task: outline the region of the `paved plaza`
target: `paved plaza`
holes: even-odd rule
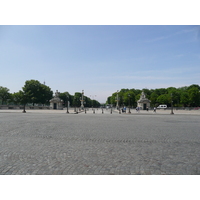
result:
[[[78,114],[74,114],[72,109],[68,115],[65,110],[27,110],[26,114],[19,110],[0,110],[0,175],[195,175],[200,174],[200,111],[174,111],[175,115],[170,115],[170,110],[153,112],[141,111],[137,113],[133,109],[130,114],[120,114],[115,110],[110,115],[110,110],[104,110],[103,115],[101,109],[95,110],[95,115],[91,109],[87,113],[83,112]]]

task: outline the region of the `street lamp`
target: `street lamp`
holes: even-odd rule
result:
[[[78,99],[74,96],[74,111],[77,115],[78,113],[78,109],[75,107],[77,107],[77,103]]]
[[[174,114],[173,111],[173,99],[172,98],[173,96],[171,92],[171,113],[169,114]]]
[[[118,102],[119,99],[118,98],[118,89],[117,91],[117,95],[116,99],[117,103],[116,106],[118,110],[119,105]]]
[[[84,110],[84,90],[82,90],[82,95],[80,99],[81,103],[81,109]]]
[[[67,102],[66,101],[67,105],[67,112],[65,113],[69,113],[68,108],[68,104],[69,96],[66,92]]]
[[[91,98],[92,96],[92,106],[93,114],[95,114],[95,109],[93,108],[94,104],[93,106],[94,102],[94,97],[96,97],[96,95],[90,95]]]
[[[129,100],[129,113],[128,111],[129,115],[131,113],[130,110],[130,94],[128,94]]]

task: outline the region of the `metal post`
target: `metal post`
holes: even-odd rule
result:
[[[81,98],[80,102],[81,100],[81,109],[84,110],[84,90],[82,90],[82,94]]]
[[[129,115],[131,113],[130,110],[130,94],[128,94],[129,100],[129,113],[128,111]]]
[[[169,114],[174,114],[173,109],[173,99],[172,98],[173,96],[171,92],[171,113]]]
[[[67,98],[67,112],[65,113],[69,113],[68,108],[68,101],[69,97],[68,94],[66,94]]]
[[[118,89],[117,91],[117,98],[116,96],[117,100],[116,98],[117,104],[116,103],[117,110],[119,106],[118,101],[119,100],[118,97]]]

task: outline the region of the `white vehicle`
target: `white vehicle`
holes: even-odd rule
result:
[[[106,105],[106,108],[109,109],[111,107],[108,103],[108,105]]]
[[[166,109],[167,107],[167,105],[160,105],[156,108],[161,109]]]

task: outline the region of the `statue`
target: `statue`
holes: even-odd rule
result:
[[[56,90],[55,95],[55,97],[59,97],[59,93],[58,90]]]

